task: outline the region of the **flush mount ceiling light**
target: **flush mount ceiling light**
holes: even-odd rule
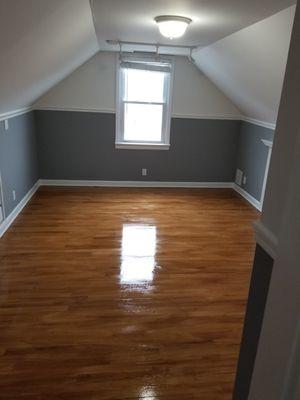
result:
[[[161,34],[166,37],[170,39],[182,37],[185,32],[188,26],[188,25],[193,21],[189,18],[178,16],[169,16],[165,15],[163,16],[159,16],[155,18],[155,21],[158,25]]]

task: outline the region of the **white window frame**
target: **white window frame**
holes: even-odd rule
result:
[[[170,132],[171,122],[173,83],[174,69],[173,60],[170,58],[159,58],[159,61],[165,61],[169,63],[172,71],[166,75],[164,83],[164,100],[162,103],[154,102],[144,102],[134,101],[127,102],[133,104],[156,104],[163,105],[163,112],[162,135],[161,141],[132,141],[124,140],[124,102],[125,104],[124,96],[125,92],[124,81],[125,81],[124,76],[125,72],[120,63],[120,57],[117,56],[116,65],[116,134],[115,147],[119,149],[135,149],[142,150],[140,149],[155,150],[169,150],[170,146]],[[137,62],[142,63],[153,62],[157,60],[153,57],[143,57],[129,56],[125,58]]]

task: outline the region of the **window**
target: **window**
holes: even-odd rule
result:
[[[171,85],[172,65],[170,60],[157,60],[149,59],[126,58],[118,61],[118,77],[116,143],[116,148],[126,148],[169,149],[170,124],[170,109]]]

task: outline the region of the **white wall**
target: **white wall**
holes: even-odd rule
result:
[[[226,96],[194,65],[189,62],[187,58],[183,57],[175,57],[174,84],[173,115],[180,116],[201,117],[201,116],[214,118],[224,116],[235,117],[240,116],[240,112]]]
[[[239,108],[246,117],[269,123],[276,123],[277,116],[285,70],[295,10],[294,5],[266,19],[233,34],[195,53],[194,57],[199,67]]]
[[[100,52],[92,58],[38,100],[36,107],[42,108],[86,110],[108,112],[115,112],[116,53],[108,52]],[[241,115],[239,111],[212,82],[184,57],[175,57],[173,109],[173,115],[177,116],[197,118],[198,117],[209,117],[216,118],[220,117],[237,118]]]
[[[37,101],[36,108],[80,109],[85,110],[109,112],[114,112],[115,108],[115,84],[116,80],[115,63],[115,53],[98,53],[48,92]]]

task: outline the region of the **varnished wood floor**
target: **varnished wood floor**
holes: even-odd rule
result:
[[[231,190],[119,189],[74,189],[42,188],[0,242],[0,399],[128,400],[132,399],[155,400],[230,400],[232,391],[254,250],[251,223],[258,214]]]

